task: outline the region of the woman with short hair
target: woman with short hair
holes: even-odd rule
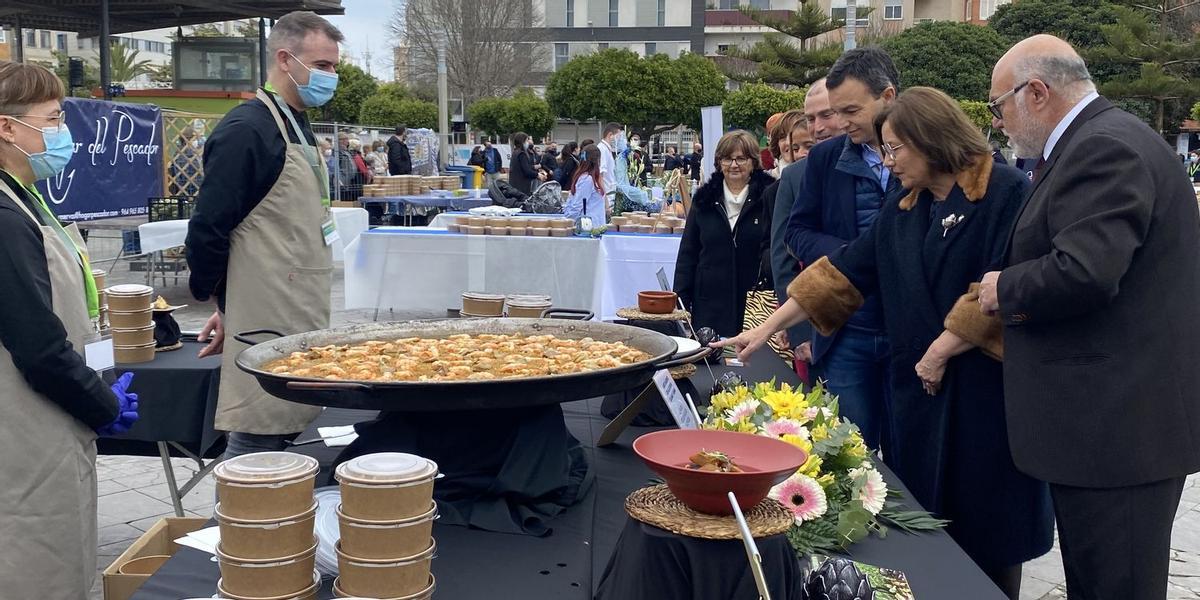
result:
[[[745,358],[777,331],[808,319],[822,335],[832,335],[873,291],[880,292],[892,351],[891,427],[895,436],[884,458],[924,508],[950,520],[948,533],[1010,598],[1019,598],[1022,563],[1048,552],[1053,542],[1053,522],[1048,486],[1016,470],[1008,444],[1003,388],[1001,323],[997,317],[984,317],[978,308],[976,281],[1002,261],[1008,236],[1030,182],[1018,169],[994,163],[985,137],[949,96],[933,88],[913,87],[904,92],[875,118],[886,165],[905,187],[889,195],[871,229],[838,252],[809,266],[788,286],[789,300],[762,326],[720,345],[736,345]]]
[[[744,318],[746,293],[764,278],[769,284],[771,271],[768,260],[770,216],[765,209],[765,190],[774,180],[761,169],[757,140],[748,132],[737,130],[725,134],[718,142],[714,159],[717,171],[693,196],[692,209],[688,214],[676,264],[674,287],[685,307],[692,312],[695,328],[710,327],[723,336],[735,336],[741,332]]]
[[[59,222],[33,184],[61,173],[73,155],[74,144],[61,107],[65,88],[55,74],[39,66],[0,61],[0,483],[0,538],[8,543],[0,551],[0,590],[5,598],[87,599],[96,574],[97,525],[96,437],[126,432],[137,418],[137,395],[125,393],[132,375],[126,374],[110,389],[83,359],[85,345],[97,341],[98,293],[84,246]]]

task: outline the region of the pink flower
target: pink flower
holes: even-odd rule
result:
[[[796,474],[773,488],[768,496],[784,504],[794,515],[796,524],[801,525],[806,521],[818,518],[825,514],[828,508],[825,492],[816,480],[803,474]]]
[[[850,475],[856,482],[860,483],[862,487],[857,499],[862,503],[864,508],[873,515],[878,515],[884,507],[887,494],[887,486],[879,472],[872,468],[862,467],[851,470]]]
[[[736,423],[744,419],[748,419],[754,415],[761,404],[759,400],[749,399],[731,408],[727,420],[732,423]]]
[[[784,418],[778,420],[766,423],[763,428],[763,434],[770,437],[781,438],[785,435],[796,435],[806,439],[809,439],[809,432],[800,421],[794,419]]]

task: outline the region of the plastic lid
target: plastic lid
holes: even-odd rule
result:
[[[338,466],[336,473],[338,478],[357,482],[382,484],[389,483],[402,483],[432,476],[437,473],[437,464],[420,456],[410,454],[389,452],[364,455],[353,459]]]
[[[302,478],[316,472],[319,468],[318,460],[310,457],[290,452],[265,452],[244,455],[227,460],[219,464],[213,472],[218,479],[240,483],[270,483]]]
[[[502,301],[505,300],[505,296],[501,294],[492,294],[480,292],[464,292],[462,295],[463,298],[478,300],[484,300],[493,301],[498,300]]]
[[[107,288],[107,293],[111,295],[124,296],[135,296],[153,293],[153,288],[144,285],[136,284],[119,284]]]

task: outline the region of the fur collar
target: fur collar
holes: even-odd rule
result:
[[[965,196],[970,202],[976,202],[983,198],[986,193],[994,162],[991,154],[981,156],[967,169],[957,174],[955,183],[962,189]],[[925,189],[914,189],[900,201],[899,208],[906,211],[911,210],[916,204],[920,194]]]

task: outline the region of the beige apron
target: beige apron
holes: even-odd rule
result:
[[[266,328],[291,335],[329,327],[332,274],[332,251],[325,243],[321,228],[329,213],[322,201],[322,182],[305,156],[308,150],[324,170],[324,162],[310,145],[288,143],[285,162],[278,180],[265,197],[231,234],[226,289],[225,337],[219,395],[215,425],[217,430],[259,434],[287,434],[301,432],[319,415],[322,408],[288,402],[266,394],[254,378],[237,368],[235,360],[246,345],[233,339],[236,333]],[[270,110],[285,141],[289,138],[284,118],[270,97],[260,90],[258,96]]]
[[[30,388],[14,365],[10,353],[0,345],[0,535],[0,596],[7,598],[49,598],[65,600],[85,600],[96,576],[97,513],[96,454],[94,431]],[[53,310],[62,323],[75,350],[80,353],[94,333],[85,298],[85,290],[75,249],[66,246],[52,227],[39,225],[43,239],[52,291]],[[39,222],[14,191],[0,181],[0,192],[13,199],[32,221]]]

